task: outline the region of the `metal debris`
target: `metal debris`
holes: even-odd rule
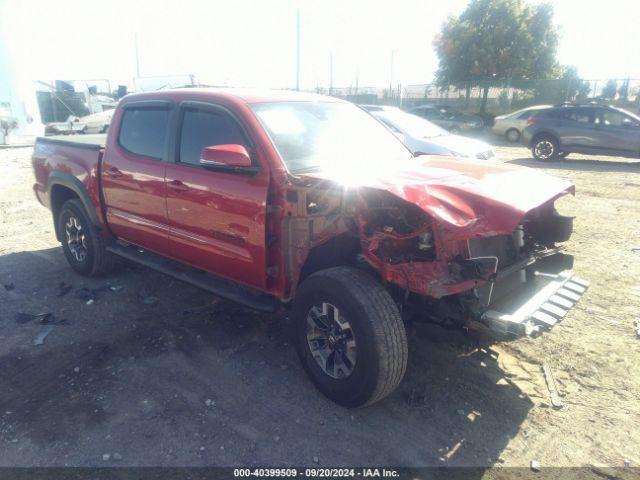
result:
[[[51,333],[54,328],[54,325],[46,325],[34,339],[33,342],[34,345],[37,346],[44,344],[44,342],[47,336]]]
[[[549,365],[545,362],[542,366],[544,375],[548,390],[550,394],[551,403],[554,408],[562,408],[563,404],[560,398],[558,390],[554,379]]]

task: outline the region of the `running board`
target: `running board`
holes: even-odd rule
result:
[[[107,250],[119,256],[200,288],[226,299],[263,312],[274,312],[282,304],[272,296],[265,294],[252,292],[247,289],[222,278],[177,262],[157,254],[143,250],[129,244],[115,243],[107,247]]]

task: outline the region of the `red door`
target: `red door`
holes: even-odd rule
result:
[[[134,102],[124,105],[120,119],[115,119],[114,125],[120,125],[120,130],[115,135],[110,135],[102,168],[102,189],[105,201],[107,221],[114,234],[141,247],[162,254],[168,254],[168,232],[165,191],[165,177],[169,123],[171,111],[169,102]]]
[[[205,147],[224,144],[242,144],[251,152],[255,150],[245,130],[233,114],[222,107],[196,102],[183,102],[178,117],[178,129],[175,148],[174,162],[166,165],[166,191],[170,256],[207,271],[259,289],[265,288],[266,276],[265,242],[266,204],[269,177],[267,172],[258,168],[249,168],[245,171],[211,170],[200,165],[200,154]]]

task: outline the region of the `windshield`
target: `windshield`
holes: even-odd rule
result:
[[[449,132],[426,120],[416,115],[411,114],[398,110],[375,112],[374,115],[386,121],[399,130],[415,138],[431,138],[445,135],[449,135]]]
[[[370,115],[354,105],[349,103],[315,102],[278,102],[274,103],[252,104],[251,108],[267,131],[287,167],[292,173],[317,170],[348,169],[352,170],[358,168],[369,169],[374,166],[409,158],[411,154],[391,132]]]

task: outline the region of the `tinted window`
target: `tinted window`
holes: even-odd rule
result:
[[[517,119],[527,119],[532,116],[533,112],[529,110],[524,112],[519,115],[518,115]]]
[[[574,121],[580,123],[588,123],[593,122],[593,109],[578,108],[567,111],[563,117],[568,120]]]
[[[184,112],[180,145],[179,162],[198,165],[204,147],[227,144],[238,144],[246,146],[246,141],[240,128],[233,118],[228,115],[215,113],[201,110],[193,110],[189,109]]]
[[[167,134],[169,110],[165,109],[151,108],[131,108],[125,110],[121,124],[119,135],[119,142],[121,146],[132,153],[163,160],[164,156]]]
[[[603,110],[601,113],[601,121],[603,125],[610,126],[622,126],[626,123],[633,123],[631,119],[622,113],[611,110]]]

